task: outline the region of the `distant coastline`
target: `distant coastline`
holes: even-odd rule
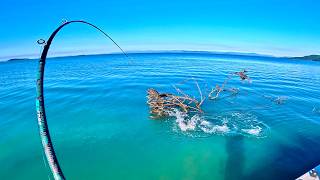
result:
[[[35,59],[25,58],[13,58],[6,61],[14,61],[27,60],[33,60]],[[6,62],[5,60],[4,62]]]
[[[309,60],[314,61],[320,61],[320,55],[307,55],[309,56],[297,57],[293,57],[293,59]]]
[[[320,61],[320,55],[311,55],[299,57],[279,57],[268,55],[253,53],[232,52],[226,52],[206,51],[196,51],[176,50],[164,50],[162,51],[135,51],[127,52],[128,55],[133,54],[131,55],[138,54],[194,54],[215,55],[222,55],[237,56],[258,57],[277,58],[298,59],[303,60]],[[108,55],[123,55],[120,53],[109,53],[105,54],[101,54],[73,55],[66,56],[48,57],[48,59],[56,58],[73,57],[97,56]],[[12,58],[12,59],[1,61],[4,62],[12,61],[31,60],[36,60],[39,58]]]
[[[244,57],[242,56],[253,57],[258,57],[277,58],[283,58],[281,57],[277,57],[269,55],[260,54],[254,53],[231,52],[227,52],[209,51],[199,51],[179,50],[157,50],[153,51],[152,50],[148,51],[133,51],[125,52],[129,55],[142,54],[197,54],[210,55],[214,55],[225,56],[223,55],[230,56],[239,56]],[[86,54],[74,55],[58,56],[48,57],[48,59],[58,58],[75,57],[97,56],[112,55],[123,55],[122,53],[118,52],[114,53],[94,54]],[[12,59],[1,61],[4,62],[14,61],[29,60],[36,60],[39,58],[12,58]]]

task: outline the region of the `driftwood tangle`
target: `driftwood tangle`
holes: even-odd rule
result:
[[[173,85],[174,89],[176,90],[178,95],[167,93],[160,93],[156,90],[151,88],[147,90],[147,104],[149,105],[150,109],[151,118],[159,118],[169,116],[169,112],[172,112],[173,109],[178,109],[186,113],[194,112],[198,113],[202,113],[201,105],[207,97],[211,100],[217,99],[222,91],[228,91],[233,94],[237,94],[240,90],[236,88],[225,88],[225,87],[229,81],[234,75],[239,76],[241,80],[246,80],[251,81],[247,74],[247,70],[243,70],[243,71],[231,73],[226,79],[222,85],[223,86],[216,85],[207,96],[203,97],[200,87],[197,81],[193,78],[189,78],[177,84],[181,85],[189,80],[193,80],[199,92],[200,99],[199,102],[196,98],[192,98],[181,90],[177,86]]]
[[[191,98],[187,95],[186,94],[182,96],[170,94],[171,93],[160,93],[154,89],[151,89],[153,88],[147,90],[147,104],[149,105],[150,109],[150,113],[152,118],[158,118],[170,115],[168,113],[174,109],[175,108],[177,108],[181,110],[186,113],[193,112],[198,112],[202,113],[201,107],[200,107],[202,102],[198,102],[195,98]]]

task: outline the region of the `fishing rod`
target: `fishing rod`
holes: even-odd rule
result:
[[[43,88],[44,80],[44,73],[46,60],[49,48],[54,38],[61,29],[66,26],[73,23],[79,23],[87,25],[94,28],[103,34],[107,38],[111,40],[121,51],[126,57],[128,57],[127,53],[123,49],[106,33],[95,25],[85,21],[79,20],[73,21],[66,21],[55,30],[50,36],[46,43],[42,38],[36,42],[39,44],[44,44],[44,47],[41,56],[39,60],[39,67],[37,76],[37,80],[36,84],[37,90],[36,107],[38,123],[39,132],[43,148],[46,158],[48,164],[49,164],[51,172],[55,180],[64,180],[65,178],[60,166],[57,158],[55,152],[50,135],[46,116],[44,98]]]

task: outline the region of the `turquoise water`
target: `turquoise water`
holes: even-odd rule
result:
[[[120,55],[83,56],[50,59],[47,63],[45,77],[45,96],[48,121],[57,155],[65,175],[69,179],[225,179],[294,179],[320,163],[320,63],[316,62],[264,57],[258,57],[193,53],[160,53],[158,54],[130,54],[131,61]],[[35,85],[37,62],[30,60],[0,62],[0,179],[48,179],[48,167],[44,164],[41,144],[38,133],[35,109]],[[172,85],[191,77],[197,80],[203,94],[207,94],[210,88],[222,83],[230,72],[240,71],[247,68],[252,83],[242,82],[237,78],[233,78],[227,86],[239,88],[239,94],[234,96],[224,93],[215,101],[206,100],[203,105],[204,114],[194,114],[186,116],[177,111],[168,118],[160,120],[149,119],[149,110],[146,104],[146,89],[155,87],[158,91],[176,93]],[[197,88],[191,80],[178,87],[187,93],[199,99]],[[285,101],[280,104],[272,101],[278,97],[284,97]]]

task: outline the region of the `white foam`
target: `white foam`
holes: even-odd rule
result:
[[[202,121],[201,121],[200,125],[205,126],[210,126],[212,124],[209,122],[204,120]]]
[[[260,127],[256,127],[252,129],[242,129],[242,131],[251,135],[258,136],[259,136],[262,130],[262,128]]]
[[[176,117],[176,122],[181,131],[195,130],[197,124],[200,119],[199,115],[197,115],[197,114],[193,116],[189,119],[187,114],[176,109],[175,109],[172,111],[168,112],[169,116],[173,116]]]
[[[176,122],[180,130],[185,132],[186,131],[195,131],[197,128],[205,133],[215,133],[219,132],[221,133],[225,133],[229,131],[229,127],[227,125],[228,120],[226,119],[227,118],[223,119],[223,124],[221,125],[215,125],[210,122],[205,120],[197,114],[193,115],[190,119],[189,116],[187,114],[176,109],[173,109],[173,111],[168,112],[169,116],[175,117],[176,118]]]
[[[196,126],[197,125],[193,122],[191,121],[187,121],[181,120],[183,121],[178,120],[177,122],[179,127],[182,131],[193,130],[195,130]]]
[[[222,133],[226,133],[230,130],[228,126],[226,125],[228,124],[218,125],[214,125],[211,123],[207,121],[202,121],[199,126],[202,131],[206,133],[220,133],[218,132]]]
[[[184,132],[188,132],[187,134],[194,136],[201,136],[207,134],[231,135],[238,134],[247,135],[257,137],[265,137],[265,132],[268,128],[267,126],[257,120],[257,117],[249,113],[235,112],[225,114],[221,115],[216,115],[212,117],[206,117],[196,114],[191,117],[187,114],[178,110],[179,109],[173,109],[172,111],[168,112],[169,116],[174,117],[175,119],[175,123],[174,130],[178,130]]]
[[[227,124],[224,124],[221,126],[216,125],[214,128],[216,131],[220,132],[224,132],[224,133],[229,131],[229,126],[228,128]]]

